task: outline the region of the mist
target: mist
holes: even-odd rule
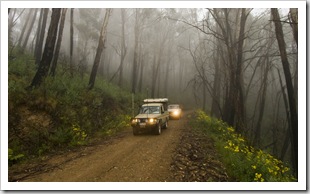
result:
[[[297,10],[279,9],[285,45],[293,90],[288,92],[285,74],[282,65],[281,54],[275,29],[273,16],[270,9],[241,9],[185,8],[137,8],[111,9],[108,19],[106,15],[108,9],[68,8],[64,17],[64,22],[57,66],[66,69],[66,73],[82,77],[89,76],[93,68],[101,35],[104,35],[103,47],[96,75],[102,77],[108,82],[134,94],[142,94],[149,98],[168,98],[170,103],[180,103],[184,109],[190,110],[201,109],[212,116],[219,118],[236,127],[239,132],[247,136],[250,142],[264,148],[268,149],[282,159],[289,161],[292,153],[290,146],[285,143],[290,135],[291,126],[288,94],[293,93],[296,105],[298,97],[298,50],[296,36],[297,29],[294,25],[294,14]],[[43,28],[43,37],[47,37],[53,9],[40,8],[10,8],[8,16],[9,59],[13,48],[21,48],[22,52],[33,53],[38,49],[36,42]],[[43,19],[46,10],[46,27],[43,27]],[[103,27],[106,19],[108,26]],[[94,87],[101,83],[95,82]],[[60,73],[56,70],[55,74]]]

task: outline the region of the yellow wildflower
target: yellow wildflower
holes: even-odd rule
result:
[[[234,129],[232,127],[228,127],[227,130],[233,132],[234,132]]]

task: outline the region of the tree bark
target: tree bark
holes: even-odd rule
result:
[[[44,10],[43,19],[41,24],[38,25],[41,25],[40,30],[40,34],[38,38],[39,38],[38,44],[36,49],[35,56],[35,63],[38,67],[41,59],[43,43],[44,37],[45,35],[46,23],[49,10],[48,8],[43,8]]]
[[[34,53],[34,58],[37,52],[39,41],[40,34],[42,21],[43,19],[44,8],[41,8],[40,10],[40,14],[38,24],[36,36],[35,48]]]
[[[97,72],[100,62],[101,57],[105,42],[107,33],[107,28],[109,20],[109,18],[112,12],[112,9],[108,8],[106,11],[103,23],[100,34],[98,45],[94,62],[92,69],[88,86],[88,89],[91,90],[94,86]]]
[[[276,36],[278,42],[278,46],[280,51],[281,59],[285,77],[287,88],[288,97],[291,116],[291,141],[293,157],[292,159],[294,174],[295,172],[296,177],[298,177],[298,117],[294,92],[291,75],[290,69],[290,65],[288,60],[286,50],[282,26],[277,8],[271,8],[271,13],[273,17],[273,21],[275,26],[275,30]]]
[[[40,86],[40,85],[45,77],[47,76],[50,66],[53,56],[57,34],[57,32],[60,16],[61,9],[57,8],[53,8],[52,12],[51,21],[49,28],[44,50],[42,58],[38,69],[35,75],[29,88],[29,89]]]
[[[286,115],[288,123],[288,128],[286,133],[285,138],[281,151],[280,159],[283,160],[285,156],[287,150],[289,146],[291,126],[290,115],[288,102],[287,97],[285,91],[285,86],[283,86],[282,80],[279,68],[278,70],[279,80],[280,81],[281,91],[282,94],[286,112]]]
[[[131,91],[134,95],[136,92],[137,74],[138,66],[138,42],[140,34],[140,30],[139,17],[139,9],[136,9],[135,14],[135,18],[134,35],[135,35],[134,48],[133,66],[132,73],[132,89]]]
[[[59,55],[62,39],[63,31],[64,27],[65,19],[67,8],[63,8],[62,11],[60,23],[59,28],[57,42],[55,51],[54,56],[52,63],[50,74],[50,75],[54,77],[55,75],[56,68]]]
[[[122,32],[121,41],[121,51],[120,62],[119,79],[118,84],[121,88],[123,84],[123,67],[124,61],[127,51],[127,49],[125,41],[125,27],[126,13],[126,9],[121,9],[121,15],[122,25],[122,29],[121,34]]]
[[[171,54],[171,52],[172,48],[169,48],[168,53],[168,60],[166,64],[165,77],[164,92],[164,96],[167,97],[168,97],[168,87],[170,82],[169,79],[170,67],[171,57],[172,59]]]
[[[214,61],[215,70],[214,81],[212,89],[213,96],[212,96],[211,115],[217,118],[220,118],[221,114],[220,105],[221,92],[220,88],[221,84],[221,74],[220,70],[221,70],[220,62],[219,49],[218,49],[214,52],[216,52],[215,56]],[[219,41],[218,44],[220,44]]]
[[[73,39],[74,31],[73,27],[74,19],[74,8],[71,8],[70,17],[70,75],[73,76],[73,62],[72,58],[73,56]]]
[[[298,9],[296,8],[290,8],[290,12],[289,14],[291,22],[291,26],[293,30],[293,35],[297,46],[298,48]]]
[[[255,135],[254,144],[258,146],[261,146],[261,125],[264,113],[266,99],[267,83],[268,79],[269,65],[268,66],[269,61],[268,58],[266,63],[266,61],[264,62],[265,64],[261,66],[264,68],[263,72],[264,72],[262,80],[261,88],[259,93],[261,94],[260,97],[260,101],[259,114],[255,130]]]
[[[22,47],[23,52],[26,48],[29,38],[30,35],[34,24],[36,19],[37,13],[37,9],[38,11],[37,7],[34,12],[33,17],[32,19],[26,35],[25,38],[24,42],[22,46]]]
[[[143,53],[140,59],[141,63],[140,61],[140,72],[138,86],[138,90],[141,94],[142,91],[143,81],[144,76],[143,78],[144,72],[144,55]]]
[[[26,20],[21,32],[18,43],[18,46],[21,46],[24,36],[24,34],[27,28],[28,24],[30,20],[31,14],[33,9],[30,9],[28,14],[26,18]]]
[[[244,132],[246,128],[245,113],[244,97],[243,88],[243,51],[245,35],[245,26],[247,18],[246,9],[242,7],[241,11],[240,24],[240,28],[238,40],[237,56],[236,73],[236,77],[235,84],[237,87],[237,94],[235,102],[236,102],[236,108],[235,106],[236,114],[236,130],[240,132]]]

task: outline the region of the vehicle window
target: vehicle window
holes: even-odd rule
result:
[[[169,105],[168,108],[171,109],[176,109],[180,107],[177,105]]]
[[[143,108],[142,106],[139,113],[142,114],[159,114],[160,112],[160,107],[158,106],[144,106]]]

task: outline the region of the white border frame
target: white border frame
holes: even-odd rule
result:
[[[306,128],[306,94],[306,1],[73,1],[1,1],[1,97],[1,177],[1,190],[119,190],[184,190],[218,190],[222,191],[241,190],[306,190],[306,155],[307,157],[306,149],[307,143]],[[281,8],[298,8],[299,29],[298,31],[299,41],[298,48],[299,46],[298,61],[299,65],[298,74],[298,89],[299,87],[298,100],[299,104],[298,111],[299,131],[298,135],[299,151],[298,149],[299,182],[276,182],[272,183],[268,182],[258,183],[252,182],[248,183],[236,182],[220,183],[222,182],[200,182],[196,183],[156,182],[98,182],[100,183],[89,182],[8,182],[8,149],[8,115],[7,117],[8,109],[8,43],[7,39],[8,35],[7,31],[8,25],[8,8],[99,8],[103,7],[114,8],[147,8],[151,7],[162,8],[199,8],[203,7],[222,8],[223,6],[231,8],[270,8],[274,7]]]

